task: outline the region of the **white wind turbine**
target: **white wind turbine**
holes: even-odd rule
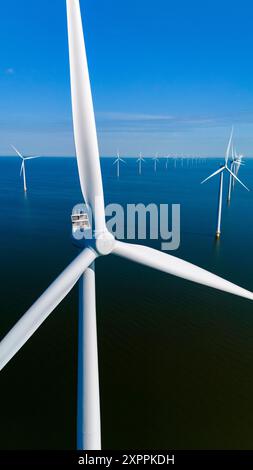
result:
[[[238,157],[235,149],[233,145],[232,148],[232,156],[230,164],[230,169],[232,173],[230,173],[229,177],[228,194],[227,200],[229,205],[231,199],[232,187],[232,183],[234,187],[234,179],[232,175],[233,172],[237,176],[240,165],[242,165],[241,159]]]
[[[169,155],[166,157],[165,166],[166,171],[168,169],[168,165],[170,156]]]
[[[120,174],[120,165],[121,161],[123,163],[127,163],[120,157],[119,152],[118,150],[117,153],[117,157],[113,163],[114,166],[116,163],[117,173],[117,178],[119,178]]]
[[[232,174],[234,171],[234,147],[232,144],[232,155],[230,165],[231,174],[230,172],[229,177],[228,194],[227,200],[228,204],[230,204],[231,198],[232,182],[232,178],[233,178]]]
[[[152,158],[152,159],[154,162],[154,172],[158,171],[157,170],[157,163],[159,163],[158,154],[156,153],[155,157]]]
[[[23,173],[23,180],[24,192],[27,192],[26,176],[26,172],[25,161],[33,159],[39,158],[39,156],[35,156],[25,157],[17,150],[17,148],[12,145],[11,146],[16,153],[22,160],[20,172],[20,177]]]
[[[138,164],[138,172],[140,176],[142,173],[142,163],[146,161],[145,160],[143,157],[141,152],[140,151],[139,158],[136,160]]]
[[[220,168],[200,183],[202,184],[213,177],[214,176],[220,174],[220,182],[218,200],[217,226],[216,231],[216,238],[220,238],[221,232],[221,218],[222,210],[223,188],[223,177],[224,171],[226,171],[235,179],[246,189],[249,191],[249,190],[239,179],[231,170],[228,166],[228,162],[230,151],[233,134],[233,127],[232,129],[226,152],[225,160],[224,165],[221,165]]]
[[[235,151],[234,161],[235,173],[237,177],[241,164],[242,165],[244,165],[243,160],[242,162],[243,156],[244,155],[240,154],[238,155],[236,151],[236,148]],[[235,184],[235,181],[233,178],[233,188]]]
[[[84,199],[92,211],[95,229],[93,239],[86,241],[86,246],[21,318],[0,343],[0,370],[8,363],[76,284],[79,280],[79,324],[78,359],[78,449],[101,450],[100,410],[98,361],[96,323],[95,277],[95,261],[98,257],[113,254],[169,274],[252,300],[253,293],[188,262],[145,246],[138,245],[117,241],[108,231],[106,227],[104,201],[95,120],[83,34],[80,10],[79,0],[67,0],[67,9],[69,48],[72,101],[73,122],[76,151],[80,182]]]

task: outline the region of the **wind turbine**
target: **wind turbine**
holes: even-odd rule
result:
[[[116,163],[117,171],[117,178],[119,178],[120,174],[120,162],[125,163],[127,163],[120,157],[119,152],[119,150],[117,153],[117,157],[115,161],[113,163],[114,166]]]
[[[202,184],[213,177],[214,176],[220,174],[220,182],[218,200],[217,226],[216,231],[216,239],[220,238],[221,232],[221,219],[222,209],[223,187],[223,177],[224,171],[226,171],[235,179],[246,189],[249,191],[249,190],[239,179],[231,170],[228,166],[228,162],[230,151],[233,134],[233,128],[232,128],[227,148],[225,157],[225,161],[224,165],[221,165],[220,168],[200,183]]]
[[[12,145],[11,146],[12,148],[16,153],[22,160],[20,172],[20,177],[23,173],[23,180],[24,192],[27,192],[26,175],[25,161],[37,158],[39,158],[39,156],[35,156],[25,157],[21,154],[17,148]]]
[[[165,168],[167,171],[168,167],[169,159],[169,154],[166,158],[165,164]]]
[[[239,169],[240,165],[242,165],[241,158],[238,157],[235,149],[233,145],[232,148],[232,157],[231,161],[230,166],[231,171],[237,176]],[[232,184],[234,188],[234,179],[232,175],[233,174],[230,174],[229,179],[228,193],[228,197],[227,199],[229,204],[231,200]]]
[[[241,154],[237,155],[236,148],[235,151],[235,156],[234,160],[235,172],[236,176],[237,176],[241,165],[245,165],[244,164],[242,160],[243,159],[243,155]],[[234,179],[233,182],[233,188],[235,184],[235,183]]]
[[[156,153],[155,157],[152,158],[154,162],[154,172],[158,171],[157,170],[157,163],[159,163],[158,154]]]
[[[231,199],[232,181],[233,177],[231,173],[230,172],[229,179],[228,194],[227,201],[229,205],[231,200]],[[232,156],[230,164],[230,169],[233,174],[234,171],[234,153],[234,145],[232,145]]]
[[[78,449],[83,450],[101,450],[101,444],[99,384],[96,321],[95,278],[95,261],[98,257],[112,254],[172,275],[242,297],[253,300],[253,293],[203,269],[181,259],[145,246],[125,243],[116,240],[106,227],[103,189],[102,183],[95,120],[83,34],[79,0],[67,0],[67,9],[69,48],[72,103],[73,125],[79,176],[83,197],[93,214],[94,226],[93,238],[85,241],[86,246],[20,319],[0,343],[0,370],[6,365],[35,332],[43,322],[79,281],[79,327],[78,350]]]
[[[138,164],[138,172],[140,176],[142,173],[142,162],[145,162],[145,159],[143,157],[141,152],[140,151],[139,158],[136,160]]]

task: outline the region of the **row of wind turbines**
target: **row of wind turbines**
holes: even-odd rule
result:
[[[119,151],[117,151],[117,158],[114,160],[113,165],[116,165],[116,174],[118,179],[120,176],[120,167],[121,163],[127,164],[126,163],[126,161],[120,157]],[[141,175],[142,173],[142,164],[146,161],[143,156],[141,152],[140,151],[139,157],[136,161],[138,165],[138,174]],[[154,172],[158,171],[157,170],[157,163],[159,163],[158,154],[156,154],[156,156],[151,159],[154,161]],[[166,169],[168,165],[168,163],[167,158],[166,163]]]
[[[8,364],[47,318],[68,294],[77,282],[79,283],[79,325],[78,348],[78,387],[77,410],[77,448],[83,450],[101,450],[101,444],[99,371],[96,320],[96,298],[95,263],[98,257],[114,255],[168,274],[248,299],[253,300],[253,293],[187,261],[143,245],[130,244],[116,240],[106,227],[104,199],[95,120],[80,9],[79,0],[66,0],[67,10],[67,23],[69,50],[71,94],[74,136],[80,184],[84,200],[92,211],[94,223],[93,239],[84,240],[83,249],[20,319],[0,342],[0,371]],[[111,275],[105,271],[104,276]],[[16,399],[19,400],[18,393]]]
[[[175,168],[180,165],[183,167],[185,162],[188,168],[191,164],[193,167],[193,162],[197,163],[207,161],[204,158],[186,157],[168,156],[159,158],[157,152],[154,157],[150,158],[144,158],[142,152],[140,152],[139,156],[136,160],[137,165],[138,169],[138,174],[141,175],[142,173],[142,166],[147,160],[151,160],[153,163],[153,167],[155,174],[157,171],[157,164],[159,164],[161,160],[165,160],[165,169],[167,170],[169,166],[169,162],[172,161],[174,162],[174,166]],[[117,156],[112,165],[116,165],[116,175],[118,179],[120,176],[120,171],[121,163],[126,164],[126,161],[120,157],[119,151],[117,151]]]
[[[22,161],[20,170],[20,174],[23,178],[23,187],[25,194],[27,191],[26,167],[26,161],[34,159],[40,158],[40,156],[25,156],[13,145],[10,146],[20,158]],[[181,160],[181,166],[183,166],[183,162],[185,159],[188,167],[189,165],[189,161],[193,162],[194,158],[172,157],[167,156],[167,157],[162,157],[163,160],[165,158],[165,169],[168,169],[169,159],[173,159],[175,168],[177,165],[177,160]],[[116,165],[116,175],[119,180],[120,177],[120,169],[121,163],[126,164],[126,161],[120,157],[119,151],[117,151],[117,158],[114,160],[113,165]],[[140,151],[139,157],[136,161],[138,165],[138,174],[141,175],[142,173],[142,164],[146,162],[141,152]],[[157,154],[151,159],[154,163],[154,172],[156,173],[157,169],[157,165],[160,161]],[[199,159],[200,161],[204,161],[204,159]]]

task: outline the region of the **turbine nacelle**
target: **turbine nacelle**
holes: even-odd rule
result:
[[[108,231],[106,227],[101,231],[97,231],[92,228],[91,219],[91,210],[84,206],[80,205],[80,209],[75,209],[71,216],[72,224],[72,234],[73,244],[79,248],[82,249],[89,247],[96,251],[97,255],[109,255],[113,251],[115,243],[115,239],[113,235]]]

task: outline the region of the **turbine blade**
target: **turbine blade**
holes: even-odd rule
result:
[[[91,249],[87,248],[79,254],[48,288],[21,318],[0,343],[0,370],[4,367],[21,348],[49,315],[59,304],[72,288],[89,265],[94,261],[97,256],[95,252]]]
[[[20,172],[20,176],[21,176],[24,170],[24,161],[23,159],[21,166]]]
[[[41,158],[41,156],[31,156],[29,157],[25,157],[25,160],[29,160],[34,159]]]
[[[16,153],[20,158],[24,159],[23,155],[17,150],[15,146],[11,145],[11,146]]]
[[[95,120],[88,67],[84,39],[79,0],[66,0],[67,6],[68,37],[69,45],[70,76],[71,82],[72,107],[74,135],[78,167],[80,183],[84,199],[86,203],[92,210],[95,223],[95,230],[98,232],[106,230],[105,225],[105,221],[104,198],[101,173]]]
[[[225,159],[225,163],[227,166],[230,151],[233,135],[234,130],[233,125],[231,131],[231,132],[227,148],[226,153]]]
[[[227,167],[227,171],[232,175],[234,179],[240,183],[247,191],[250,191],[248,187],[242,183],[242,181],[228,168]]]
[[[225,168],[225,166],[224,166],[220,168],[205,179],[202,181],[201,180],[201,184],[205,183],[205,182],[213,177],[218,174],[222,172]]]
[[[126,164],[126,161],[121,158],[118,159],[121,161],[121,162]]]
[[[234,145],[232,145],[231,153],[232,161],[234,160]]]
[[[246,164],[239,161],[235,161],[233,162],[235,165],[242,166],[240,165],[244,166]]]
[[[128,244],[123,242],[116,241],[113,253],[114,254],[132,261],[158,270],[181,278],[226,292],[242,297],[253,300],[253,293],[230,282],[208,271],[193,264],[163,252],[141,245]]]

